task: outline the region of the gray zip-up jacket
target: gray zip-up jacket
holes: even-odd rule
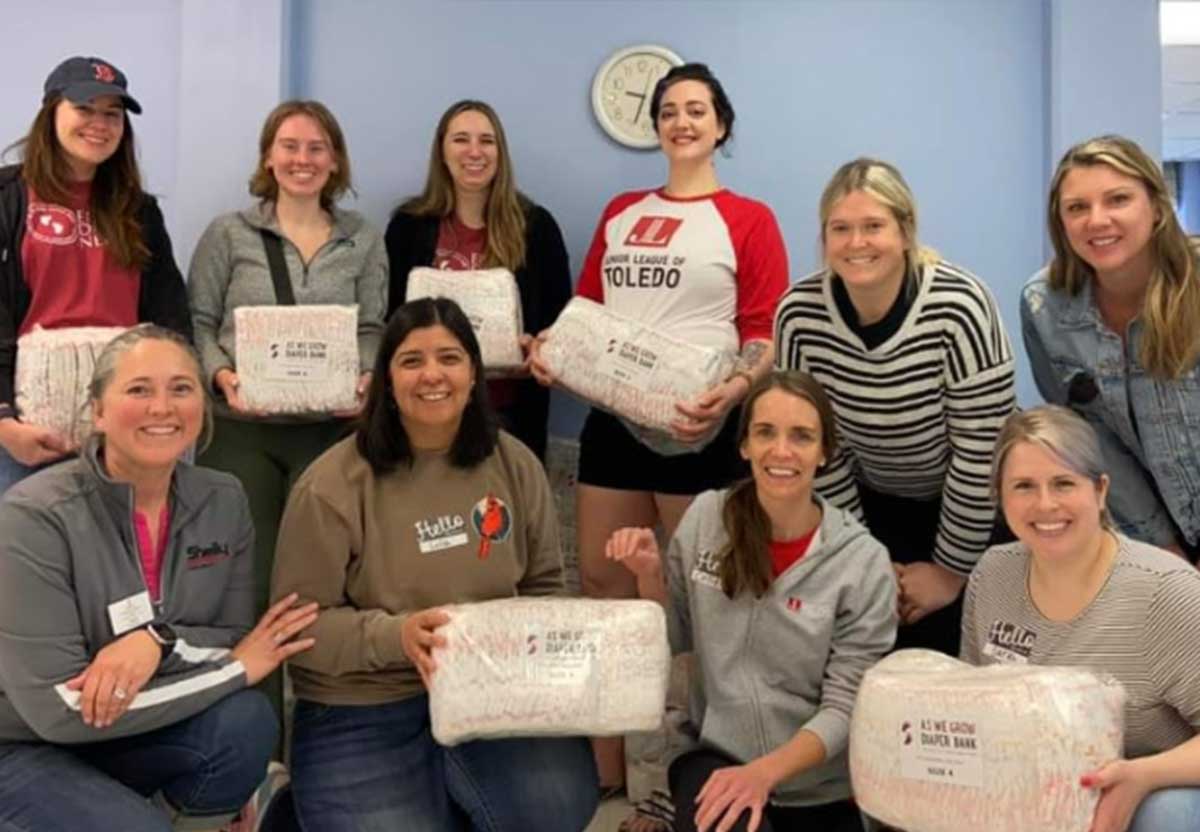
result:
[[[272,202],[217,217],[205,231],[194,252],[189,270],[188,290],[197,345],[210,386],[217,371],[225,367],[236,369],[234,310],[241,306],[273,306],[277,301],[260,230],[281,235]],[[334,227],[330,238],[306,265],[294,244],[283,237],[283,250],[296,301],[300,305],[331,304],[357,305],[360,366],[364,372],[372,368],[383,329],[388,289],[388,261],[383,235],[357,212],[333,208]]]
[[[887,551],[853,516],[818,498],[824,517],[806,555],[777,578],[760,600],[746,591],[731,601],[720,588],[719,557],[728,540],[721,517],[727,490],[703,492],[692,502],[668,548],[666,570],[669,591],[668,630],[674,652],[695,652],[699,671],[693,678],[690,707],[701,741],[747,763],[788,743],[803,728],[820,737],[828,755],[823,763],[777,786],[771,801],[783,805],[814,805],[849,798],[850,788],[846,752],[851,714],[862,674],[893,647],[897,624],[895,579]]]
[[[179,641],[124,714],[109,728],[97,729],[82,722],[79,693],[66,690],[64,683],[84,670],[102,648],[117,638],[109,607],[146,591],[133,524],[132,486],[107,479],[95,438],[81,456],[35,474],[9,490],[0,504],[0,741],[41,741],[62,744],[95,742],[143,733],[184,720],[245,685],[245,669],[228,652],[252,627],[254,618],[253,528],[243,487],[230,475],[181,463],[176,467],[170,494],[170,531],[161,574],[161,600],[152,610],[155,621],[171,625]]]

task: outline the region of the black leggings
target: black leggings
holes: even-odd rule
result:
[[[888,549],[892,562],[905,564],[930,560],[936,537],[941,513],[941,499],[917,500],[873,491],[859,482],[859,491],[867,525],[872,535]],[[936,650],[954,657],[958,656],[961,630],[962,594],[954,602],[911,625],[900,625],[894,649],[921,648]]]
[[[668,776],[675,813],[674,832],[695,832],[696,797],[713,772],[720,768],[741,765],[737,760],[711,748],[701,748],[683,754],[671,764]],[[849,800],[825,804],[787,807],[767,804],[758,832],[862,832],[861,815]],[[746,809],[730,832],[746,832],[750,814]]]

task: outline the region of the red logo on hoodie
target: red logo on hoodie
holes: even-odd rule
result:
[[[800,610],[802,606],[802,601],[800,598],[792,596],[787,599],[786,604],[789,611],[795,612]]]

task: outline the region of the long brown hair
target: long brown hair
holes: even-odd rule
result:
[[[442,218],[450,216],[455,206],[454,184],[446,164],[443,147],[451,119],[464,112],[473,111],[481,113],[490,121],[495,135],[497,151],[496,173],[491,183],[485,211],[487,246],[483,266],[488,267],[502,267],[514,272],[524,265],[526,256],[525,237],[529,200],[517,190],[505,133],[497,113],[486,102],[465,99],[452,104],[439,119],[432,143],[426,181],[422,194],[406,199],[396,211],[417,216]]]
[[[724,593],[731,599],[744,591],[748,591],[760,599],[769,588],[773,578],[771,568],[770,545],[772,538],[771,522],[757,497],[755,482],[752,477],[740,481],[730,491],[722,508],[722,518],[728,541],[720,554],[720,577]],[[826,460],[832,459],[837,443],[833,408],[823,388],[809,373],[795,370],[774,370],[758,380],[750,389],[743,404],[737,431],[739,448],[747,441],[753,418],[755,404],[766,393],[777,389],[808,402],[816,409],[820,426],[822,450]]]
[[[95,229],[116,262],[125,268],[142,269],[151,255],[143,239],[139,213],[145,197],[135,154],[135,136],[128,114],[124,113],[123,135],[114,154],[97,167],[91,186],[89,206]],[[47,97],[37,114],[27,135],[5,150],[22,147],[22,177],[39,199],[66,205],[70,204],[71,171],[56,132],[56,110],[63,97],[56,93]]]
[[[277,133],[284,121],[292,116],[301,115],[311,118],[328,137],[336,168],[330,175],[320,194],[320,205],[327,213],[345,192],[352,191],[350,163],[344,135],[337,120],[329,109],[319,101],[294,99],[282,102],[269,113],[260,132],[259,147],[259,160],[249,182],[249,193],[265,202],[275,202],[278,197],[278,184],[267,163]]]
[[[1117,135],[1105,135],[1082,142],[1069,149],[1059,163],[1050,184],[1047,218],[1048,230],[1054,249],[1054,257],[1049,266],[1048,283],[1052,289],[1076,295],[1096,272],[1072,249],[1061,219],[1061,187],[1068,173],[1075,168],[1107,165],[1119,173],[1138,180],[1145,188],[1156,215],[1151,240],[1154,264],[1139,317],[1144,324],[1139,357],[1147,372],[1157,379],[1176,379],[1191,369],[1200,355],[1200,276],[1197,269],[1197,253],[1191,240],[1179,224],[1166,183],[1159,167],[1135,142]]]

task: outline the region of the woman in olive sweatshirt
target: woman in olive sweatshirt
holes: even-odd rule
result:
[[[398,307],[385,329],[359,430],[317,459],[296,484],[283,517],[272,589],[281,598],[293,592],[320,605],[313,652],[291,666],[298,701],[295,713],[292,776],[298,814],[306,830],[402,829],[414,832],[467,828],[499,832],[583,830],[595,810],[598,792],[594,762],[585,738],[488,739],[443,748],[432,739],[425,681],[435,669],[430,649],[443,639],[433,631],[449,619],[438,605],[565,592],[553,503],[545,473],[533,452],[509,434],[498,430],[484,390],[481,353],[467,317],[453,300],[426,298]]]

